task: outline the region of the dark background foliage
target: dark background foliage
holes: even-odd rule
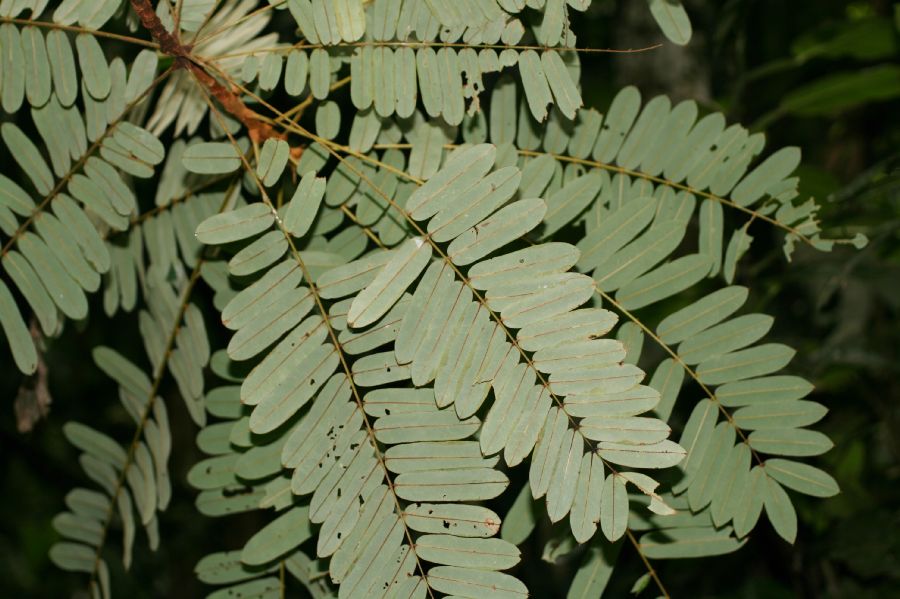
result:
[[[730,119],[767,132],[768,146],[800,145],[803,150],[801,193],[823,202],[821,219],[836,237],[863,231],[872,241],[865,250],[840,249],[827,255],[800,248],[791,264],[784,263],[776,234],[759,225],[738,282],[751,283],[753,307],[777,316],[774,334],[799,349],[791,369],[816,383],[816,399],[831,408],[823,429],[837,444],[818,464],[838,478],[843,494],[825,501],[796,496],[800,525],[797,544],[791,548],[763,524],[740,552],[726,557],[658,563],[659,574],[674,597],[900,597],[900,439],[895,433],[900,423],[900,221],[900,75],[893,64],[900,60],[900,4],[882,0],[687,0],[696,35],[687,49],[670,45],[643,54],[584,54],[581,61],[585,103],[604,107],[621,86],[635,83],[646,98],[664,92],[676,100],[694,98],[703,110],[723,110]],[[69,328],[60,339],[51,341],[46,355],[51,413],[28,433],[17,432],[13,400],[26,404],[42,392],[39,386],[20,387],[21,379],[5,349],[0,356],[0,396],[7,398],[0,424],[0,597],[76,597],[85,581],[53,568],[46,553],[56,536],[50,524],[67,491],[83,480],[74,451],[62,438],[61,425],[71,419],[84,421],[124,439],[130,436],[130,424],[115,398],[115,389],[90,362],[88,349],[105,342],[136,358],[142,357],[132,315]],[[238,546],[260,525],[261,514],[218,522],[197,516],[184,475],[198,457],[193,440],[195,432],[180,401],[170,401],[175,447],[171,465],[175,491],[173,503],[161,520],[162,548],[153,555],[139,539],[131,573],[112,567],[117,597],[196,597],[206,594],[191,572],[198,559],[211,551]],[[573,23],[580,48],[637,48],[663,39],[642,2],[595,0],[589,12]],[[553,563],[540,559],[553,530],[544,525],[522,549],[530,556],[518,570],[537,597],[563,597],[577,561],[570,556]],[[624,596],[645,570],[629,547],[625,547],[607,595]],[[174,385],[162,387],[163,394],[175,394]]]

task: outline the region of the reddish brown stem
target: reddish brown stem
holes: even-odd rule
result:
[[[148,0],[131,0],[131,4],[143,25],[150,33],[153,38],[159,45],[161,51],[172,56],[187,56],[190,49],[180,43],[176,36],[178,34],[173,34],[167,31]]]
[[[251,138],[256,143],[260,143],[270,138],[284,139],[285,135],[276,131],[272,126],[262,120],[258,114],[246,106],[237,94],[222,84],[207,72],[191,55],[192,46],[181,43],[176,33],[170,33],[164,26],[152,7],[149,0],[131,0],[131,4],[143,25],[159,45],[160,51],[175,58],[177,67],[190,71],[196,78],[222,106],[224,110],[237,119],[246,127]]]
[[[259,114],[247,107],[237,94],[223,85],[203,69],[200,65],[188,58],[180,58],[183,67],[193,73],[200,83],[206,87],[227,112],[237,119],[246,127],[251,138],[255,143],[260,143],[270,138],[284,139],[285,135],[277,131],[269,124],[261,120]]]

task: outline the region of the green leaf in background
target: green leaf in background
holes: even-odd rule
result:
[[[226,142],[201,142],[189,146],[185,151],[182,157],[183,166],[189,171],[200,174],[219,174],[232,172],[240,167],[241,159],[234,146]]]
[[[797,530],[797,516],[789,497],[780,484],[771,478],[767,478],[764,505],[769,520],[779,535],[788,542],[793,544],[796,538]]]
[[[270,208],[262,203],[256,203],[211,217],[198,226],[195,233],[198,240],[204,243],[226,243],[251,237],[269,228],[273,224],[275,218]]]
[[[888,59],[898,51],[895,26],[888,18],[869,18],[834,24],[797,39],[792,46],[792,52],[798,61],[804,62],[816,58],[837,58],[849,56],[859,60],[869,60]]]
[[[627,526],[628,502],[625,480],[613,473],[606,477],[601,496],[601,514],[600,523],[604,536],[611,541],[615,541],[625,534]]]
[[[818,497],[829,497],[839,493],[838,483],[828,474],[819,469],[804,463],[776,458],[766,460],[766,470],[769,476],[788,487],[802,493]]]
[[[709,527],[692,528],[674,529],[650,533],[641,537],[640,542],[641,549],[648,558],[655,559],[679,559],[703,557],[731,553],[745,542],[732,537],[730,529],[719,530]]]
[[[33,342],[26,326],[6,285],[0,282],[0,324],[9,343],[15,361],[20,370],[29,374],[34,372],[37,367],[37,354]]]
[[[887,101],[900,96],[900,67],[886,64],[862,69],[832,74],[795,89],[786,96],[776,110],[761,118],[756,124],[761,127],[765,127],[784,115],[793,115],[803,117],[824,117],[847,111],[864,104]]]
[[[675,44],[684,45],[690,41],[692,34],[692,25],[680,0],[648,0],[651,13],[667,38]]]
[[[261,180],[265,186],[270,187],[274,185],[279,179],[287,163],[291,149],[285,140],[267,139],[263,145],[261,150],[256,172],[257,177]]]

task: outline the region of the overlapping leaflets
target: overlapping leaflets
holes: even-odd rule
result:
[[[657,328],[659,342],[676,349],[678,358],[685,368],[697,364],[690,374],[709,387],[710,397],[695,404],[679,442],[688,452],[682,466],[685,477],[672,488],[674,492],[685,497],[692,512],[709,516],[717,528],[733,520],[735,533],[739,538],[751,531],[760,511],[746,511],[744,503],[765,507],[776,530],[788,541],[793,542],[796,518],[788,496],[768,467],[765,455],[796,457],[816,455],[828,450],[832,444],[820,433],[803,429],[824,417],[826,410],[818,403],[802,399],[813,387],[801,378],[774,374],[790,360],[794,350],[777,344],[764,344],[744,349],[758,341],[769,329],[773,320],[765,315],[751,314],[729,318],[747,299],[747,288],[734,286],[724,288],[666,317]],[[791,487],[798,491],[812,494],[837,493],[837,488],[828,477],[811,466],[800,465],[816,483]],[[796,471],[795,463],[775,457],[774,464],[785,463],[788,472]],[[665,557],[682,557],[677,548],[660,550]],[[791,475],[785,474],[785,480],[795,480]],[[691,550],[682,556],[691,557]]]
[[[271,509],[271,518],[239,547],[213,553],[196,564],[200,580],[220,587],[212,596],[282,596],[289,573],[315,597],[482,596],[524,597],[529,592],[515,574],[522,544],[544,517],[556,525],[547,560],[577,550],[584,554],[568,596],[599,596],[627,535],[647,560],[709,556],[738,550],[764,513],[779,535],[792,543],[798,531],[792,492],[827,498],[839,491],[832,476],[803,461],[830,449],[831,441],[811,427],[826,415],[805,379],[784,373],[795,351],[764,339],[773,323],[766,314],[739,313],[750,292],[733,284],[758,222],[784,230],[787,258],[799,240],[825,250],[814,203],[796,201],[799,151],[792,147],[764,154],[764,138],[688,102],[643,98],[634,87],[625,87],[603,113],[582,106],[576,45],[569,23],[591,0],[290,0],[283,2],[189,0],[159,3],[154,17],[184,47],[173,52],[155,27],[148,40],[121,35],[118,25],[138,25],[139,2],[0,2],[0,104],[6,114],[0,135],[12,161],[0,177],[0,324],[18,369],[30,375],[40,364],[41,340],[88,316],[90,294],[102,290],[105,313],[133,310],[154,377],[108,348],[94,352],[98,367],[118,382],[122,406],[138,425],[133,443],[124,447],[102,432],[74,423],[64,428],[87,474],[102,490],[75,489],[54,524],[63,538],[50,555],[62,568],[90,573],[94,596],[109,596],[109,572],[102,553],[113,514],[121,519],[127,565],[139,520],[155,548],[158,514],[170,501],[167,415],[156,390],[167,371],[200,430],[196,442],[206,456],[188,474],[201,513],[212,516]],[[683,45],[692,35],[687,13],[678,0],[648,0],[647,8],[668,40]],[[509,484],[508,471],[521,465],[529,477],[506,514],[495,511]],[[209,286],[218,318],[209,319],[187,295],[195,284]],[[225,349],[213,355],[205,329],[218,320],[232,333]],[[277,9],[299,27],[296,40],[268,30]],[[346,94],[356,113],[344,113],[331,94]],[[226,383],[207,389],[205,366]],[[679,395],[684,382],[692,382],[690,403]],[[155,186],[151,207],[137,193]],[[661,487],[648,470],[668,470]]]
[[[197,0],[188,12],[189,18],[179,20],[183,39],[192,43],[192,53],[214,63],[213,75],[239,78],[243,71],[251,75],[247,80],[255,78],[259,65],[259,58],[253,54],[257,51],[279,47],[278,36],[276,32],[262,33],[271,21],[272,11],[255,11],[256,3],[248,0],[229,0],[220,4]],[[177,136],[185,133],[193,136],[208,113],[205,93],[186,70],[178,70],[167,80],[160,93],[160,98],[146,122],[146,129],[159,136],[171,126]],[[174,19],[169,12],[170,4],[162,4],[159,10],[170,28],[174,28]]]
[[[733,280],[736,264],[750,244],[746,228],[735,228],[723,256],[725,229],[722,211],[751,208],[785,231],[785,254],[789,259],[797,241],[805,239],[820,249],[829,250],[833,242],[821,238],[814,203],[795,204],[797,179],[791,176],[800,161],[797,148],[782,148],[751,169],[765,143],[762,134],[751,135],[739,124],[726,127],[724,116],[714,113],[699,119],[696,104],[689,100],[672,107],[667,97],[652,98],[642,109],[640,92],[631,86],[620,91],[604,116],[591,109],[578,109],[572,125],[561,125],[567,117],[553,111],[546,130],[539,135],[523,117],[516,88],[508,83],[497,86],[492,93],[491,111],[507,117],[489,119],[488,138],[499,144],[512,142],[533,162],[542,161],[549,153],[560,165],[544,185],[551,189],[570,188],[572,192],[549,196],[545,227],[552,233],[571,223],[586,222],[587,237],[577,245],[583,254],[581,268],[595,268],[639,234],[655,212],[660,222],[675,220],[682,225],[671,233],[684,232],[701,197],[699,253],[709,258],[709,276],[723,272],[728,283]],[[572,198],[581,185],[594,190],[593,201]],[[531,103],[538,92],[525,85],[524,98]],[[624,202],[640,199],[644,202],[619,213]],[[676,248],[672,245],[658,248],[663,257]],[[509,119],[509,115],[518,113],[519,119]],[[648,207],[650,196],[657,202]],[[648,246],[651,255],[656,248]]]
[[[292,502],[288,481],[282,472],[279,452],[272,452],[269,445],[255,444],[245,432],[246,424],[237,386],[225,384],[212,389],[206,396],[206,410],[217,421],[201,430],[197,437],[197,446],[210,457],[197,463],[188,475],[188,479],[200,492],[196,500],[197,510],[209,517],[219,517],[261,509],[273,509],[278,515],[249,539],[241,549],[213,553],[200,560],[195,569],[198,579],[207,584],[220,586],[219,594],[263,596],[280,596],[285,590],[285,581],[277,575],[281,566],[316,598],[330,596],[327,582],[321,575],[321,564],[297,547],[312,536],[308,506],[295,506]],[[211,361],[215,374],[226,382],[235,382],[231,370],[234,366],[221,351]]]
[[[700,254],[676,260],[648,273],[675,248],[687,221],[682,213],[660,209],[661,199],[647,197],[648,218],[594,260],[594,279],[567,272],[584,255],[574,247],[558,243],[532,246],[487,259],[539,224],[544,201],[515,199],[516,189],[533,183],[508,168],[491,172],[497,148],[484,144],[455,151],[441,170],[408,198],[401,213],[430,237],[412,239],[397,249],[372,253],[318,278],[316,292],[333,301],[347,296],[330,311],[330,322],[315,318],[297,331],[320,330],[309,348],[334,357],[324,374],[338,367],[333,352],[350,352],[325,340],[326,329],[336,325],[349,348],[353,328],[381,330],[371,350],[392,341],[396,350],[366,355],[351,364],[356,388],[395,384],[406,379],[429,393],[421,400],[391,401],[396,414],[378,411],[371,443],[409,443],[404,461],[451,455],[462,466],[467,455],[477,461],[502,452],[509,466],[531,457],[531,495],[546,498],[549,517],[555,521],[568,515],[576,540],[588,541],[599,527],[608,538],[619,538],[630,521],[628,487],[647,498],[652,513],[645,526],[680,529],[680,520],[666,521],[676,505],[699,513],[695,528],[670,536],[647,533],[640,544],[658,558],[709,555],[736,550],[765,505],[772,511],[779,533],[792,536],[792,507],[778,483],[751,467],[748,447],[736,443],[732,421],[715,426],[717,411],[711,402],[701,438],[686,430],[681,441],[692,460],[686,468],[690,481],[675,489],[690,500],[657,494],[657,483],[645,475],[620,469],[672,467],[682,461],[686,451],[668,440],[669,428],[659,420],[637,416],[658,404],[660,392],[639,384],[643,373],[627,363],[624,347],[617,341],[596,339],[616,323],[609,311],[578,308],[599,289],[618,290],[616,306],[639,308],[669,296],[656,291],[674,279],[695,281],[709,272],[709,257]],[[700,364],[696,376],[715,385],[767,374],[782,367],[790,356],[775,346],[746,350],[772,326],[765,315],[744,315],[721,324],[746,298],[746,290],[730,287],[673,315],[660,325],[660,342],[681,343],[684,364]],[[295,434],[304,455],[313,450],[314,427],[354,421],[332,447],[343,470],[374,467],[354,450],[343,463],[338,456],[363,442],[351,434],[361,426],[354,401],[347,395],[343,409],[322,420],[317,402]],[[456,439],[454,428],[469,436],[480,426],[471,420],[493,390],[494,398],[487,411],[475,453],[447,453],[438,446]],[[432,499],[414,490],[421,484],[440,486],[443,475],[403,471],[394,479],[397,498],[409,501]],[[326,472],[310,478],[316,463],[287,458],[283,465],[296,468],[291,486],[295,494],[318,493]],[[249,419],[251,431],[273,431],[307,401],[308,391],[285,396],[288,412],[274,421]],[[789,417],[802,426],[822,416],[803,401],[790,407]],[[448,540],[439,552],[427,545],[422,560],[449,560],[445,567],[459,567]],[[758,435],[756,445],[774,452],[791,437],[780,429],[773,435]],[[777,419],[758,419],[752,409],[734,417],[751,431]],[[725,466],[703,459],[702,448],[717,456],[730,445],[735,447]],[[492,485],[492,481],[461,472],[453,485]],[[253,381],[264,379],[252,373],[243,386],[247,404],[258,401]],[[706,537],[712,522],[721,527],[739,512],[735,527]],[[283,341],[275,350],[279,364],[292,364],[287,348]],[[273,282],[297,270],[287,259]],[[481,494],[441,495],[444,500],[476,499]],[[413,430],[394,436],[414,424],[431,431],[423,438]],[[509,217],[496,218],[491,215],[509,201]],[[457,282],[457,269],[471,263],[467,279]],[[537,220],[527,217],[529,201],[540,207]],[[354,520],[327,524],[328,531],[354,525]],[[654,255],[653,248],[673,235],[673,243]],[[297,297],[310,308],[313,300],[308,293]],[[413,406],[436,405],[435,413]],[[750,502],[744,511],[735,498]]]
[[[491,573],[495,583],[523,592],[524,585],[500,571],[518,563],[518,548],[498,539],[487,539],[499,530],[499,516],[464,503],[490,499],[502,493],[509,481],[495,468],[496,460],[474,460],[461,469],[438,456],[479,455],[477,442],[467,441],[480,427],[477,417],[461,421],[452,409],[439,409],[432,390],[377,389],[361,396],[361,389],[397,380],[367,369],[375,354],[356,359],[351,372],[335,372],[354,350],[356,339],[370,338],[363,350],[392,342],[399,330],[399,317],[379,306],[394,304],[395,276],[363,275],[374,291],[370,297],[359,295],[361,310],[339,301],[327,313],[308,315],[320,307],[318,294],[329,295],[328,273],[319,278],[316,287],[302,287],[306,266],[302,254],[295,254],[270,269],[237,296],[223,310],[223,322],[237,332],[229,344],[228,355],[235,360],[249,359],[275,344],[243,381],[239,393],[243,403],[253,406],[250,416],[236,426],[276,439],[235,460],[226,452],[195,468],[192,483],[207,491],[225,487],[236,473],[241,479],[264,479],[287,468],[293,471],[288,487],[295,496],[312,495],[307,507],[294,507],[249,541],[241,556],[246,566],[268,563],[295,549],[306,535],[289,534],[288,518],[306,531],[311,523],[319,524],[317,556],[331,558],[329,575],[347,597],[385,596],[396,592],[418,596],[445,583],[431,583],[445,567],[451,575],[471,580]],[[228,230],[221,242],[251,239],[261,231],[230,225],[245,222],[241,214],[264,204],[252,204],[222,217],[216,216],[198,226],[202,238],[211,231]],[[384,268],[397,270],[410,259],[427,262],[431,252],[421,254],[422,243],[411,239],[409,249],[395,250]],[[473,532],[464,517],[477,513],[497,524]],[[295,307],[270,320],[267,307],[286,301]],[[349,322],[371,324],[372,332],[358,336],[347,328]],[[436,530],[430,520],[437,509],[445,525]],[[437,564],[426,575],[421,562]],[[472,553],[492,558],[472,561]],[[315,396],[310,410],[299,411]],[[291,505],[290,495],[276,504]],[[286,227],[277,233],[290,237]],[[338,275],[335,284],[347,280]]]
[[[137,524],[141,525],[146,532],[150,548],[155,550],[159,543],[157,513],[166,509],[172,495],[167,465],[172,443],[166,407],[162,399],[156,396],[156,387],[141,369],[111,349],[101,347],[94,350],[94,359],[99,368],[118,383],[121,403],[138,428],[138,433],[129,447],[124,447],[107,435],[83,424],[72,422],[65,425],[64,430],[67,440],[81,452],[79,462],[86,474],[102,491],[78,487],[67,494],[66,503],[68,510],[57,515],[52,523],[63,539],[50,549],[50,558],[61,569],[89,574],[91,593],[97,597],[106,598],[111,596],[109,568],[102,553],[115,514],[121,520],[123,539],[122,555],[125,568],[130,567]]]
[[[122,179],[128,175],[149,177],[164,157],[164,149],[158,140],[142,128],[123,120],[124,116],[147,92],[152,79],[133,69],[129,78],[136,96],[127,104],[124,97],[126,82],[125,66],[119,62],[115,91],[107,90],[103,115],[84,120],[76,107],[64,107],[57,99],[57,91],[49,92],[43,106],[31,111],[40,138],[32,140],[13,122],[2,125],[2,139],[24,179],[20,179],[26,188],[4,174],[0,181],[0,228],[5,236],[2,249],[3,270],[19,290],[36,317],[44,334],[50,336],[59,334],[62,321],[56,313],[78,320],[88,315],[86,294],[98,290],[101,276],[110,271],[110,256],[100,237],[107,229],[126,230],[137,208],[134,193]],[[35,352],[23,347],[22,317],[13,303],[4,305],[4,329],[16,344],[17,365],[26,373],[32,373],[37,363],[29,357]],[[56,57],[69,55],[68,42],[60,42],[51,49]],[[54,85],[69,86],[71,72]],[[46,147],[50,158],[49,166],[41,149]],[[93,56],[106,66],[105,58]],[[99,142],[89,146],[88,140]],[[5,23],[0,29],[13,26]]]
[[[590,2],[572,3],[559,2],[531,3],[545,14],[538,30],[541,45],[546,48],[539,56],[532,48],[519,52],[515,47],[522,43],[526,28],[517,15],[524,7],[523,3],[476,0],[473,6],[463,8],[444,0],[376,0],[368,4],[359,0],[339,0],[333,3],[322,0],[290,0],[287,5],[302,34],[315,48],[310,51],[296,48],[252,57],[253,64],[260,62],[260,69],[244,67],[242,75],[247,83],[258,76],[262,89],[272,89],[278,82],[283,53],[287,55],[283,81],[287,93],[300,94],[308,77],[313,96],[323,100],[328,94],[331,64],[342,45],[356,48],[350,61],[351,95],[355,107],[361,111],[372,109],[380,117],[410,117],[420,96],[429,117],[439,117],[454,126],[461,123],[466,111],[465,100],[470,100],[470,113],[478,110],[483,77],[518,63],[535,118],[545,120],[548,104],[554,103],[571,119],[581,104],[580,94],[556,46],[569,46],[566,14],[571,6],[584,11]],[[464,40],[474,47],[460,49],[452,45]],[[266,70],[266,64],[278,65],[277,70]]]
[[[498,177],[509,178],[504,169],[488,174],[496,159],[496,147],[481,145],[457,151],[437,174],[412,194],[405,205],[413,221],[426,221],[433,238],[452,221],[456,234],[440,238],[449,242],[443,259],[432,262],[418,284],[397,332],[395,360],[417,387],[433,383],[439,407],[452,405],[461,419],[478,412],[492,388],[495,398],[482,427],[480,442],[483,455],[493,455],[503,451],[507,464],[515,465],[531,455],[531,490],[536,499],[547,494],[548,510],[553,520],[563,519],[572,509],[577,488],[595,493],[579,500],[576,516],[571,522],[577,537],[587,540],[602,518],[603,488],[616,489],[614,496],[620,498],[628,480],[618,467],[660,468],[675,465],[683,456],[683,449],[666,439],[670,429],[657,419],[630,417],[652,408],[652,400],[632,414],[623,413],[612,420],[581,420],[567,411],[568,402],[589,397],[599,401],[637,390],[643,373],[622,361],[626,355],[617,341],[593,340],[615,324],[604,310],[577,309],[594,294],[594,284],[589,277],[565,272],[578,261],[578,250],[560,242],[535,246],[485,260],[486,256],[505,246],[538,225],[539,219],[530,220],[527,205],[543,206],[543,200],[519,200],[490,215],[514,195],[515,186],[497,198],[495,191],[503,188],[481,183]],[[392,253],[389,261],[359,286],[349,312],[375,309],[382,315],[411,283],[395,277],[391,264],[408,259]],[[627,498],[619,508],[611,502],[604,531],[612,540],[622,535],[627,517]],[[586,316],[586,326],[565,329],[559,335],[540,335],[540,328],[558,328],[562,319]],[[508,329],[517,328],[533,357],[524,353]],[[613,465],[605,486],[590,482],[592,478],[604,479],[604,461]],[[468,279],[456,282],[458,266],[472,264]],[[381,292],[381,277],[396,286],[390,296]]]

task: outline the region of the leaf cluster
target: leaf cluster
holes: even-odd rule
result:
[[[262,509],[274,514],[243,546],[208,555],[196,566],[199,579],[222,587],[210,596],[277,597],[295,580],[315,597],[523,597],[529,590],[516,576],[521,544],[537,525],[531,502],[560,532],[555,554],[584,553],[570,596],[601,594],[626,538],[663,595],[666,591],[649,560],[704,557],[737,551],[764,512],[781,537],[793,543],[798,523],[789,490],[822,498],[839,492],[832,476],[798,459],[819,455],[832,447],[826,435],[809,428],[826,415],[805,379],[782,372],[795,354],[789,346],[764,341],[774,318],[742,311],[751,290],[733,283],[756,222],[782,231],[788,260],[799,242],[827,252],[836,243],[865,243],[823,238],[814,201],[798,199],[798,148],[764,153],[765,137],[697,106],[623,88],[604,112],[581,106],[579,49],[568,23],[590,0],[286,0],[257,7],[255,0],[93,2],[65,0],[42,21],[46,1],[0,6],[0,99],[10,119],[0,131],[16,170],[0,176],[0,229],[3,233],[0,320],[15,363],[26,376],[36,372],[41,355],[26,322],[32,317],[48,340],[89,315],[88,295],[102,290],[104,314],[137,311],[137,329],[151,367],[148,371],[105,347],[94,351],[95,364],[118,384],[121,403],[136,425],[129,445],[79,423],[65,428],[88,477],[103,490],[74,489],[54,524],[63,539],[50,553],[57,566],[90,574],[92,596],[110,596],[105,540],[116,518],[123,528],[122,558],[127,569],[139,520],[153,549],[158,545],[157,518],[170,502],[168,416],[158,388],[170,374],[196,427],[203,458],[188,474],[200,513],[214,518]],[[691,29],[684,9],[674,0],[650,0],[647,7],[669,40],[687,44]],[[529,471],[511,506],[501,500],[517,467]],[[290,40],[271,27],[275,11],[292,20]],[[207,326],[229,334],[226,348],[213,351]],[[130,52],[108,60],[106,46],[116,39]],[[209,310],[195,299],[198,287],[213,294]],[[143,38],[106,31],[118,21]]]

